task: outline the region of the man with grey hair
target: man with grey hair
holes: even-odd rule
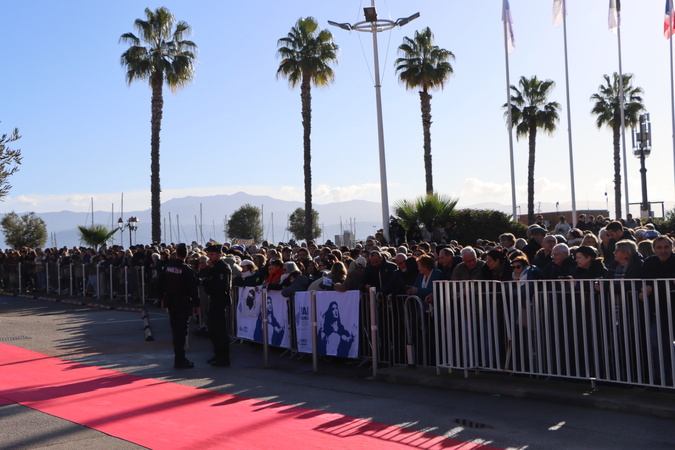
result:
[[[576,266],[575,260],[571,258],[569,247],[565,243],[560,243],[553,246],[551,253],[552,259],[552,263],[548,266],[544,272],[546,279],[571,278]]]
[[[457,265],[453,271],[452,276],[452,280],[477,280],[481,279],[482,271],[485,261],[481,260],[478,260],[476,252],[472,247],[468,246],[461,250],[460,254],[462,262]]]
[[[398,279],[396,283],[395,282],[396,288],[394,289],[396,293],[403,292],[405,286],[413,286],[419,272],[416,260],[414,257],[408,257],[408,255],[403,253],[397,253],[393,259],[393,260],[397,267],[395,275]]]

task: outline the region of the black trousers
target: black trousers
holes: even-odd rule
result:
[[[229,326],[227,318],[228,307],[224,302],[211,300],[209,303],[209,309],[207,323],[208,328],[213,347],[214,355],[217,358],[229,362],[230,360],[229,337]]]
[[[169,317],[172,333],[175,360],[181,360],[185,358],[185,345],[188,329],[189,320],[192,308],[187,305],[169,307]]]

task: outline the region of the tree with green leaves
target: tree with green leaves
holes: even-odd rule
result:
[[[497,241],[502,233],[513,233],[517,238],[526,237],[527,226],[513,220],[512,216],[501,211],[476,209],[462,209],[460,210],[454,210],[451,215],[450,221],[456,224],[457,238],[458,242],[462,245],[474,245],[478,239],[486,239]]]
[[[592,111],[596,118],[596,125],[600,128],[606,126],[612,130],[613,134],[614,166],[614,182],[616,218],[622,218],[621,169],[621,156],[620,152],[621,136],[621,87],[619,83],[619,75],[615,72],[611,78],[606,74],[604,75],[605,83],[600,85],[597,92],[591,96],[591,101],[595,102]],[[632,85],[633,74],[623,74],[624,112],[625,127],[635,126],[638,122],[640,113],[645,109],[641,95],[643,92],[642,88]]]
[[[434,44],[434,36],[429,27],[420,32],[416,31],[413,38],[405,37],[403,43],[398,49],[402,57],[395,60],[396,70],[399,75],[399,80],[410,90],[419,89],[422,116],[424,159],[425,168],[426,190],[427,194],[434,194],[433,183],[430,128],[431,124],[431,102],[432,96],[429,91],[443,88],[447,80],[453,73],[453,68],[449,61],[454,59],[453,53]]]
[[[556,130],[559,117],[560,105],[556,102],[549,102],[548,97],[555,84],[552,80],[541,81],[535,76],[529,78],[522,76],[519,81],[520,89],[514,85],[510,85],[511,93],[511,116],[512,126],[516,129],[516,139],[527,136],[529,140],[528,173],[528,223],[532,224],[535,220],[534,209],[534,175],[537,133],[539,129],[550,135]],[[504,109],[506,109],[505,116],[508,122],[508,105],[504,104]]]
[[[395,203],[395,213],[398,219],[399,224],[407,231],[417,228],[428,227],[429,230],[434,224],[439,223],[443,224],[449,220],[458,200],[438,193],[424,195],[411,200],[400,200]]]
[[[5,243],[16,250],[23,247],[34,248],[44,247],[48,237],[46,223],[33,212],[27,213],[21,216],[12,211],[12,212],[4,215],[0,221],[0,225],[3,230]]]
[[[138,19],[134,22],[134,27],[138,34],[126,33],[120,37],[120,41],[132,45],[121,55],[121,64],[126,70],[126,78],[128,85],[137,80],[148,80],[152,91],[151,111],[151,235],[153,242],[161,242],[160,161],[160,134],[163,109],[163,87],[165,83],[173,92],[185,86],[193,79],[197,47],[195,43],[183,38],[191,33],[191,28],[185,21],[178,21],[168,9],[161,7],[153,11],[149,7],[145,9],[146,20]]]
[[[11,187],[8,180],[11,175],[18,171],[22,159],[21,152],[19,149],[15,150],[8,147],[7,144],[14,142],[20,139],[21,137],[17,128],[15,128],[11,134],[2,134],[0,137],[0,200],[9,194]]]
[[[653,222],[656,228],[661,234],[674,233],[675,231],[675,208],[665,212],[665,216],[662,218],[653,218]]]
[[[94,224],[90,226],[78,226],[78,233],[82,242],[91,247],[97,249],[103,244],[107,243],[119,229],[119,227],[109,231],[104,225]]]
[[[231,238],[252,239],[256,242],[262,242],[263,231],[263,227],[261,219],[261,209],[249,204],[245,204],[235,211],[230,217],[227,223],[227,227],[226,234]]]
[[[308,241],[305,234],[305,210],[302,208],[298,208],[290,215],[287,230],[293,235],[295,240],[304,240]],[[312,226],[313,228],[312,237],[318,237],[321,233],[321,229],[319,225],[319,215],[316,210],[312,210],[313,222]]]
[[[312,16],[298,20],[287,36],[278,40],[278,56],[282,59],[277,71],[277,77],[287,77],[291,89],[300,84],[301,106],[301,112],[303,127],[303,142],[304,156],[303,160],[305,199],[304,237],[308,240],[313,239],[312,212],[311,138],[311,86],[321,87],[329,85],[334,79],[334,72],[330,65],[337,62],[338,46],[334,43],[332,33],[325,29],[320,31],[318,23]]]

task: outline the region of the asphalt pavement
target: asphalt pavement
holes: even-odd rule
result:
[[[480,371],[442,371],[439,375],[435,368],[399,366],[377,368],[375,378],[370,361],[349,360],[340,358],[319,357],[317,375],[353,379],[376,379],[387,383],[413,385],[519,398],[623,412],[637,413],[662,418],[675,418],[675,390],[637,387],[579,380],[569,380]],[[82,339],[93,341],[89,345],[95,349],[90,356],[93,363],[102,363],[92,355],[108,354],[111,361],[116,353],[125,355],[128,350],[136,350],[146,358],[157,353],[146,353],[147,348],[164,350],[160,356],[165,358],[170,350],[169,330],[165,311],[151,304],[146,305],[77,298],[36,296],[20,294],[16,297],[43,304],[59,304],[124,315],[129,322],[114,320],[108,325],[98,319],[90,325],[97,330],[83,330]],[[279,349],[271,348],[266,366],[261,345],[237,340],[232,345],[233,365],[238,366],[266,368],[286,373],[312,373],[314,367],[311,355],[293,353]],[[196,370],[211,369],[203,360],[208,358],[209,340],[204,337],[191,336],[190,341],[199,352],[199,356],[188,354],[196,363]],[[86,362],[88,353],[85,345],[72,354],[60,352],[58,348],[42,352],[55,356]],[[144,339],[151,333],[158,333],[165,338],[149,342]],[[107,366],[112,368],[130,364],[133,371],[133,361],[120,361]],[[151,331],[146,330],[147,322],[142,320],[142,310],[147,311]],[[105,335],[104,342],[95,342]]]

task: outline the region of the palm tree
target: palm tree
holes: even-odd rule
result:
[[[399,53],[404,55],[395,61],[396,69],[399,74],[400,81],[405,84],[407,89],[419,89],[422,117],[426,190],[427,194],[433,194],[433,183],[430,128],[431,123],[431,102],[432,96],[428,91],[443,88],[446,81],[453,72],[453,68],[448,61],[454,58],[454,53],[434,45],[434,36],[429,27],[420,32],[416,31],[413,40],[405,36],[403,44],[399,46]]]
[[[188,84],[193,78],[197,47],[194,42],[182,39],[191,33],[191,27],[185,22],[176,20],[173,14],[166,8],[160,7],[153,11],[145,8],[146,20],[136,19],[133,26],[138,33],[138,37],[132,33],[124,33],[119,40],[132,45],[121,55],[121,65],[127,69],[126,78],[128,85],[137,80],[148,80],[152,91],[151,108],[151,234],[154,242],[161,242],[160,179],[159,157],[161,124],[163,109],[163,86],[164,82],[174,92]]]
[[[400,200],[395,203],[395,213],[404,229],[408,231],[412,228],[425,226],[430,227],[435,223],[444,223],[449,220],[458,200],[438,193],[433,193],[421,196],[411,200]]]
[[[120,228],[115,228],[111,231],[107,229],[104,225],[98,225],[84,226],[78,226],[78,233],[82,242],[93,248],[97,249],[111,238]]]
[[[528,79],[523,75],[519,81],[520,89],[515,86],[511,85],[511,115],[512,125],[516,131],[516,138],[529,136],[528,179],[528,223],[534,223],[534,176],[536,141],[538,128],[550,135],[555,131],[559,120],[560,105],[556,102],[549,102],[547,97],[555,84],[552,80],[541,81],[535,75]],[[508,121],[508,105],[504,104],[505,115]]]
[[[599,129],[604,125],[613,130],[614,168],[615,211],[617,219],[622,216],[621,193],[620,143],[621,135],[621,106],[619,76],[615,71],[611,80],[607,74],[603,75],[606,82],[598,87],[599,92],[592,95],[590,100],[595,102],[591,112],[597,116],[596,123]],[[641,96],[643,92],[642,88],[631,86],[632,74],[623,74],[624,108],[624,118],[625,126],[635,126],[638,122],[640,112],[645,109]]]
[[[278,56],[282,59],[276,74],[277,78],[281,76],[288,78],[291,89],[300,84],[302,110],[301,112],[303,128],[305,202],[305,237],[307,241],[313,238],[312,194],[311,189],[311,85],[319,87],[328,85],[334,78],[334,73],[329,64],[337,61],[338,46],[334,43],[332,34],[327,30],[318,30],[318,23],[313,17],[306,17],[298,20],[287,36],[278,40]]]

